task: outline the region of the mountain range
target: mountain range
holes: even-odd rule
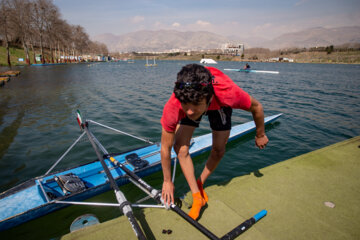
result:
[[[174,50],[200,50],[220,48],[223,43],[231,42],[244,43],[246,48],[257,47],[262,47],[272,49],[281,49],[293,47],[297,47],[304,48],[334,45],[334,46],[349,43],[360,43],[360,26],[347,27],[329,28],[319,27],[308,29],[302,31],[284,34],[271,40],[259,38],[248,38],[235,36],[227,37],[217,34],[203,31],[193,32],[185,32],[170,30],[166,30],[150,31],[148,30],[133,32],[121,35],[116,35],[108,33],[95,36],[92,40],[104,43],[111,52],[129,52],[133,51],[140,52],[146,52],[153,51],[158,52]]]

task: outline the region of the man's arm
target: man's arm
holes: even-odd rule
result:
[[[265,133],[264,116],[263,108],[260,102],[259,102],[254,98],[250,96],[251,98],[251,106],[249,110],[252,114],[256,127],[256,131],[255,142],[256,146],[260,148],[261,149],[265,148],[265,147],[269,140],[268,139]]]
[[[164,183],[163,181],[162,193],[162,197],[165,203],[169,204],[174,202],[174,184],[172,183],[171,172],[171,150],[174,142],[175,134],[174,132],[168,132],[163,128],[162,127],[161,146],[161,161],[163,173]]]

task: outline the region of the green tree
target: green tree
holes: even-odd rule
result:
[[[331,54],[334,50],[334,46],[332,45],[329,46],[325,48],[327,49],[325,49],[327,53],[327,54]]]

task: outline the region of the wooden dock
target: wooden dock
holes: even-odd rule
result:
[[[5,71],[7,72],[2,72],[0,73],[0,77],[14,77],[19,75],[20,73],[20,71]]]
[[[5,72],[0,72],[0,87],[2,87],[6,84],[5,83],[9,82],[11,78],[9,77],[15,77],[19,75],[20,73],[20,71],[7,71]]]
[[[11,79],[8,77],[0,77],[0,87],[4,86],[6,82],[7,82]]]

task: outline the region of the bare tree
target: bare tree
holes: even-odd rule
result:
[[[53,49],[56,45],[56,32],[58,27],[57,26],[59,22],[60,16],[60,14],[58,8],[55,6],[51,6],[51,7],[48,11],[48,13],[46,17],[45,26],[47,43],[50,51],[50,54],[51,62],[54,63],[54,58]]]
[[[87,34],[82,26],[78,25],[74,26],[73,27],[73,32],[72,30],[73,35],[73,39],[75,55],[82,55],[88,47],[90,41],[89,38],[88,34]]]
[[[94,41],[96,42],[91,42],[89,43],[88,52],[93,55],[99,54],[103,55],[107,55],[108,51],[108,50],[105,44],[98,42]]]
[[[58,38],[59,42],[58,41],[59,47],[59,51],[61,47],[63,57],[63,61],[68,62],[68,58],[69,54],[68,50],[70,49],[72,34],[72,29],[70,25],[65,21],[63,21],[59,31],[58,34],[59,34]]]
[[[10,41],[11,35],[10,37],[11,31],[11,11],[10,4],[8,0],[0,0],[0,33],[2,36],[4,40],[6,48],[7,56],[7,62],[9,67],[11,67],[10,54]]]
[[[34,7],[33,18],[39,39],[40,48],[41,56],[41,62],[45,64],[44,51],[44,35],[46,32],[46,24],[49,19],[49,15],[52,13],[57,11],[57,7],[53,4],[51,0],[35,0],[34,3]]]
[[[30,63],[29,50],[28,46],[29,38],[29,34],[31,31],[32,26],[31,23],[31,8],[30,6],[31,4],[29,0],[10,0],[10,5],[13,13],[12,16],[14,27],[14,29],[16,32],[17,37],[21,40],[24,50],[26,61],[26,62],[29,66]]]

